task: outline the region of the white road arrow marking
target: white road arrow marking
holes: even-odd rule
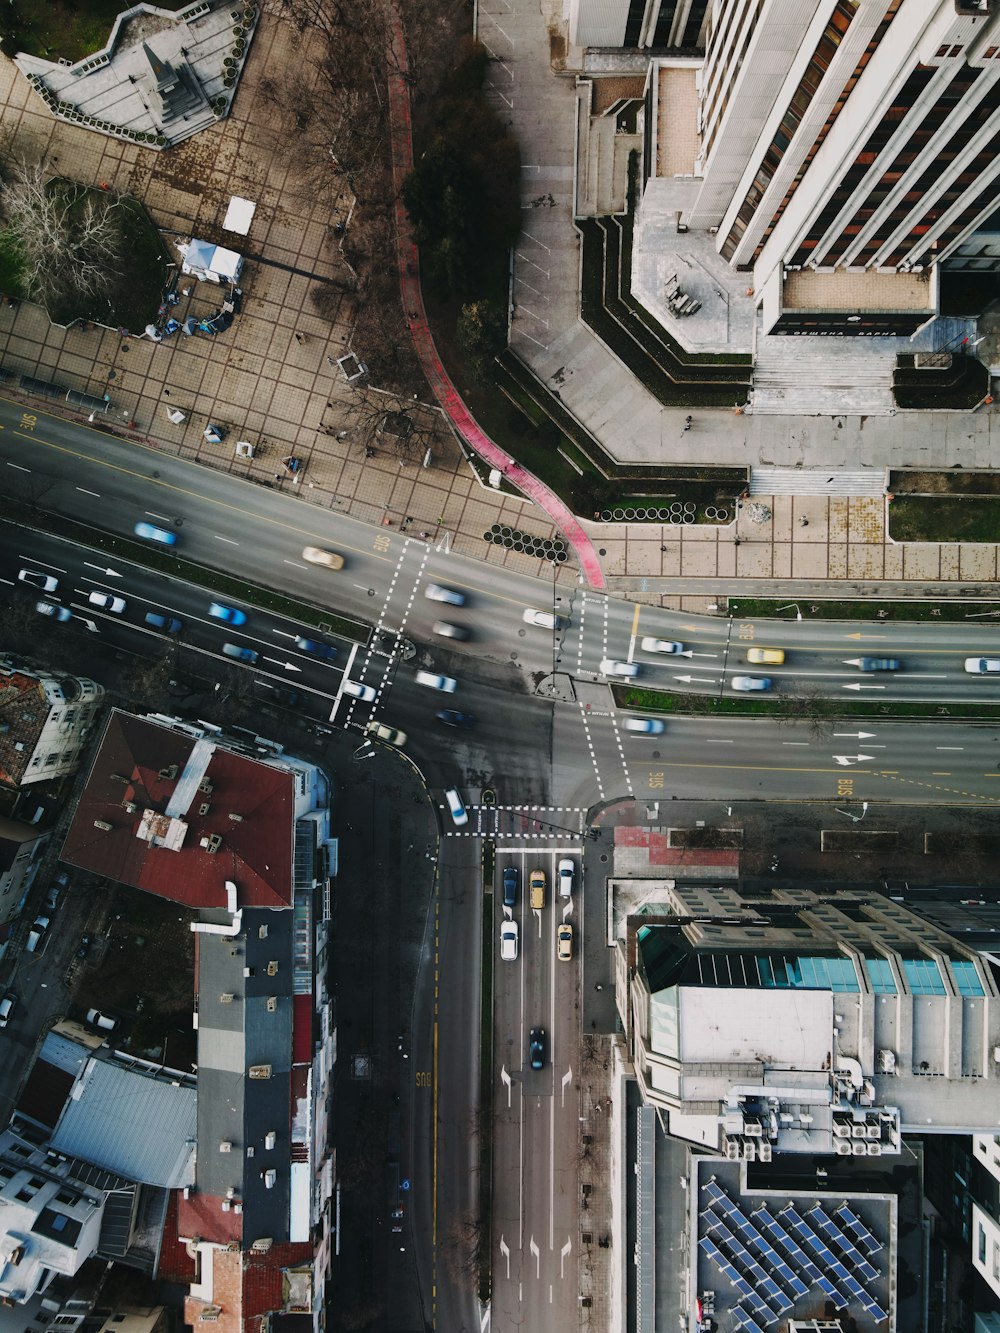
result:
[[[508,1110],[511,1106],[511,1094],[512,1082],[511,1077],[504,1064],[502,1065],[501,1074],[502,1083],[507,1087],[508,1093]]]
[[[567,1240],[562,1247],[560,1255],[560,1277],[564,1278],[564,1264],[565,1260],[570,1254],[572,1250],[571,1238],[567,1238]]]
[[[440,541],[436,544],[435,549],[438,551],[442,551],[445,553],[450,553],[450,549],[451,533],[445,532]]]
[[[869,733],[859,732],[857,733],[833,733],[834,736],[840,738],[855,738],[859,740],[872,739],[877,733]]]
[[[846,756],[834,755],[833,758],[838,765],[845,766],[851,766],[857,763],[874,760],[874,756],[860,755],[854,756]]]
[[[684,683],[694,683],[717,684],[717,680],[712,678],[699,678],[691,676],[679,675],[673,678]]]
[[[85,561],[85,567],[94,568],[107,577],[121,578],[124,575],[110,568],[103,568]]]
[[[536,1278],[540,1278],[540,1250],[532,1235],[529,1242],[529,1248],[531,1253],[536,1259]]]
[[[695,657],[704,658],[717,659],[719,655],[718,653],[695,652],[691,650],[687,650],[682,655],[691,658]]]
[[[565,1098],[566,1088],[571,1084],[573,1076],[571,1066],[562,1077],[561,1086],[561,1104],[565,1107]]]
[[[282,666],[287,671],[292,671],[300,673],[302,669],[298,666],[292,663],[287,662],[283,662],[279,659],[276,659],[265,657],[264,661],[272,663],[278,666]]]
[[[499,1248],[502,1256],[506,1259],[507,1271],[507,1279],[510,1280],[510,1250],[502,1234],[499,1243]]]
[[[887,688],[885,685],[877,684],[869,684],[855,683],[843,686],[844,689],[851,690],[858,692],[864,689],[868,689],[883,690]]]

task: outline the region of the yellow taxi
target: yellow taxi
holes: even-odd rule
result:
[[[754,664],[781,665],[785,660],[785,651],[780,649],[759,647],[748,650],[747,661]]]

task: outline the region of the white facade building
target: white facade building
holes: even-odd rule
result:
[[[105,688],[88,678],[44,673],[0,661],[0,784],[15,788],[68,775],[76,771],[83,750],[103,706]]]

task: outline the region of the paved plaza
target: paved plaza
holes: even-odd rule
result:
[[[350,347],[355,313],[350,296],[341,292],[332,325],[317,314],[311,297],[319,288],[348,277],[332,227],[349,218],[349,197],[324,210],[297,187],[270,132],[265,80],[286,77],[303,65],[302,39],[265,16],[257,31],[231,117],[178,148],[159,154],[54,120],[9,60],[0,61],[0,115],[20,146],[45,154],[52,166],[88,183],[106,182],[141,199],[169,245],[192,234],[238,248],[246,257],[243,311],[219,338],[177,336],[160,344],[103,330],[52,328],[41,309],[0,305],[0,365],[15,377],[30,376],[112,400],[107,422],[119,433],[269,487],[290,489],[280,459],[292,454],[305,462],[298,490],[304,500],[380,525],[402,526],[478,559],[549,578],[550,565],[487,543],[483,534],[496,522],[547,538],[557,535],[546,513],[526,499],[485,487],[441,417],[428,469],[383,450],[366,459],[358,425],[358,400],[335,363]],[[610,588],[644,600],[677,602],[678,580],[701,581],[799,580],[809,583],[812,597],[871,582],[982,584],[1000,582],[997,545],[896,546],[886,540],[884,503],[878,496],[758,496],[773,512],[766,524],[751,523],[743,510],[729,527],[587,524]],[[991,467],[996,456],[994,414],[901,413],[895,417],[738,417],[728,412],[697,412],[691,431],[683,431],[683,410],[659,409],[659,428],[646,432],[641,414],[629,418],[631,378],[623,371],[606,393],[629,423],[634,450],[644,457],[714,461],[735,431],[745,442],[748,462],[795,468],[818,458],[836,474],[855,467],[881,475],[887,459],[900,453],[915,466]],[[518,259],[545,256],[546,276],[535,278],[553,329],[575,299],[576,257],[551,247],[571,197],[555,105],[572,96],[572,82],[552,77],[548,64],[550,16],[523,8],[510,32],[525,53],[517,63],[512,116],[524,145],[526,221]],[[232,237],[220,228],[233,194],[258,204],[249,237]],[[212,314],[219,306],[220,288],[182,279],[193,291],[176,309],[177,316]],[[244,438],[258,446],[253,462],[237,460],[233,443]],[[202,433],[209,422],[226,428],[222,445],[209,444]],[[500,39],[481,9],[481,32],[499,48]],[[572,564],[557,571],[560,581],[575,582],[579,570]],[[189,418],[175,427],[166,416],[173,407]],[[491,67],[491,79],[511,81],[502,64]]]

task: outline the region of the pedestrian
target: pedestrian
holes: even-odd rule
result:
[[[170,390],[166,388],[163,389],[164,396],[170,397],[171,395]]]
[[[595,990],[598,991],[602,991],[604,986],[600,983],[595,983]]]
[[[661,548],[660,546],[661,553],[666,553],[668,548],[665,544],[661,544]]]
[[[296,341],[300,345],[302,345],[304,341],[303,335],[299,332],[295,332],[294,336]]]
[[[801,517],[799,521],[800,525],[804,527],[809,525],[809,520],[805,517]]]
[[[332,366],[336,364],[335,360],[332,356],[328,354],[326,358],[328,363],[328,364]],[[328,406],[332,406],[329,403]]]

